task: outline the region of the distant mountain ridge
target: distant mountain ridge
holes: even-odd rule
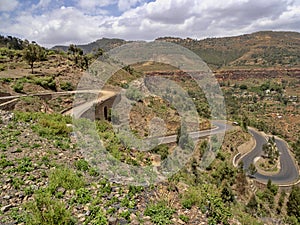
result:
[[[109,50],[127,43],[128,42],[122,39],[113,38],[115,39],[104,38],[97,40],[88,44],[80,45],[78,45],[76,46],[82,49],[84,53],[89,53],[93,51],[93,50],[97,50],[99,48],[103,49],[105,51],[109,51]],[[59,50],[68,51],[69,46],[65,46],[60,45],[52,47],[52,49]]]
[[[155,39],[157,40],[175,43],[183,46],[193,51],[197,54],[207,63],[215,68],[226,67],[256,67],[291,66],[291,67],[300,65],[300,33],[294,32],[283,32],[261,31],[254,33],[231,37],[215,38],[209,38],[201,40],[196,40],[188,38],[186,39],[167,37]]]
[[[235,68],[270,67],[282,66],[287,67],[295,67],[300,66],[300,33],[294,32],[261,31],[250,34],[246,34],[238,36],[214,38],[208,38],[201,40],[197,40],[189,38],[184,39],[172,37],[162,37],[155,39],[158,41],[163,41],[175,43],[185,47],[191,50],[197,54],[211,67],[215,69],[226,68]],[[77,45],[86,53],[91,52],[95,49],[101,48],[105,51],[108,51],[113,48],[129,42],[121,39],[113,39],[103,38],[97,41],[84,45]],[[68,46],[56,46],[52,49],[68,50]]]

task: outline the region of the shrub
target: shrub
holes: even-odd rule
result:
[[[148,205],[147,206],[144,213],[145,216],[150,216],[153,223],[161,225],[170,224],[172,216],[175,211],[172,208],[168,207],[164,201],[162,201],[155,204],[152,203]]]
[[[300,222],[300,188],[295,186],[294,186],[290,194],[287,204],[287,214],[292,217],[298,218],[298,222]]]
[[[13,166],[15,164],[12,162],[7,160],[5,156],[3,156],[5,155],[1,156],[0,161],[0,168],[3,169],[9,166]]]
[[[89,169],[89,165],[87,161],[83,159],[80,159],[76,161],[75,164],[76,168],[81,171],[87,171]]]
[[[83,187],[84,187],[85,183],[83,179],[84,178],[79,177],[74,171],[68,168],[64,167],[60,168],[57,168],[50,172],[49,177],[49,189],[53,194],[58,187],[62,187],[68,190],[74,189],[77,190]]]
[[[60,84],[60,88],[65,91],[70,91],[74,90],[74,86],[69,82],[61,82]]]
[[[31,159],[27,157],[25,157],[19,160],[18,161],[18,168],[17,166],[16,171],[20,172],[24,172],[24,173],[33,171],[34,169],[33,165],[32,164]]]
[[[73,201],[80,204],[85,204],[91,201],[92,198],[89,190],[84,188],[81,188],[76,191],[76,197]]]
[[[71,225],[76,223],[73,217],[72,219],[71,212],[67,210],[65,204],[61,201],[53,198],[49,192],[44,192],[42,190],[37,192],[34,196],[34,200],[25,204],[25,208],[27,212],[26,220],[26,224],[31,225],[41,225],[39,224],[48,225]]]
[[[198,190],[195,188],[190,188],[187,192],[186,191],[182,197],[181,202],[181,203],[184,208],[190,209],[193,207],[191,206],[197,205],[199,206],[202,200],[201,195],[199,195]]]
[[[161,156],[161,160],[163,160],[167,158],[169,153],[169,148],[166,144],[162,144],[162,145],[157,146],[153,149],[150,151],[152,152],[160,155]]]
[[[179,215],[179,217],[183,222],[187,223],[189,221],[189,217],[185,215]]]
[[[125,94],[128,99],[135,101],[139,101],[143,99],[144,97],[143,93],[136,88],[134,87],[129,87],[126,91],[126,93]]]
[[[21,82],[17,82],[13,87],[14,91],[18,93],[22,93],[23,89],[23,83]]]
[[[41,86],[46,89],[50,89],[56,91],[56,83],[54,78],[50,76],[48,77],[44,77],[36,78],[34,79],[34,83]]]
[[[100,206],[94,206],[90,207],[90,215],[86,220],[84,224],[99,225],[107,225],[108,223],[108,221],[105,214],[101,209]]]

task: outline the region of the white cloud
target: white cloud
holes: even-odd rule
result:
[[[3,11],[10,11],[14,10],[18,5],[20,3],[16,0],[0,0],[0,12]]]
[[[157,1],[141,4],[143,1],[135,0],[118,0],[118,6],[122,9],[128,9],[119,16],[112,16],[108,14],[98,14],[102,9],[98,3],[104,5],[112,3],[114,1],[84,1],[80,0],[75,4],[81,4],[81,6],[66,7],[50,11],[46,11],[41,15],[34,15],[27,11],[20,12],[16,18],[12,20],[3,14],[0,19],[6,22],[0,24],[0,33],[18,34],[31,40],[35,40],[39,43],[48,46],[58,44],[79,43],[87,43],[103,37],[116,37],[131,40],[152,40],[158,37],[165,36],[193,37],[198,39],[203,37],[236,35],[244,33],[249,33],[260,30],[289,30],[300,31],[300,6],[294,2],[289,0],[273,0],[272,2],[256,0],[230,0],[226,1],[212,0],[155,0]],[[93,6],[97,8],[97,13],[89,13],[82,7],[87,7],[88,12],[92,11]],[[41,0],[40,2],[46,3],[48,1]]]
[[[129,9],[137,4],[142,2],[142,0],[119,0],[118,3],[118,7],[120,11],[124,11]]]
[[[51,0],[40,0],[37,6],[37,8],[41,8],[39,7],[44,8],[48,7],[51,2]]]
[[[16,31],[31,40],[34,40],[43,45],[48,46],[55,45],[56,43],[67,44],[73,42],[78,42],[85,43],[96,39],[100,34],[95,33],[95,28],[101,21],[101,17],[95,17],[88,16],[76,9],[72,7],[61,7],[60,9],[52,11],[42,15],[34,15],[23,13],[16,19],[16,23],[7,24],[4,28],[4,25],[0,25],[0,32],[4,30],[10,33],[16,33]]]
[[[91,9],[97,7],[102,7],[114,4],[117,2],[114,0],[99,0],[101,1],[97,0],[79,0],[78,2],[78,6],[84,9]]]

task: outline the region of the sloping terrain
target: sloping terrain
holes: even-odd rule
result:
[[[78,45],[79,48],[83,49],[84,54],[85,53],[89,53],[100,48],[104,50],[104,51],[108,51],[123,44],[127,43],[127,41],[120,39],[114,39],[102,38],[91,43],[83,45]],[[51,49],[57,50],[68,51],[68,46],[55,46]]]
[[[193,51],[197,54],[207,63],[214,68],[229,67],[262,67],[285,66],[300,66],[300,34],[296,32],[281,32],[263,31],[234,37],[214,38],[209,38],[202,40],[196,40],[188,38],[186,39],[174,38],[170,37],[158,38],[157,40],[175,43],[183,46]]]

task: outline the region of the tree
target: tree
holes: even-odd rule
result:
[[[289,216],[293,216],[297,218],[298,218],[298,222],[300,222],[300,188],[296,186],[293,186],[292,190],[289,197],[287,204],[287,213]]]
[[[276,160],[277,160],[279,156],[279,152],[277,148],[275,143],[275,139],[274,136],[270,138],[269,139],[267,143],[263,145],[263,151],[267,157],[268,157],[271,164],[274,164]]]
[[[236,177],[236,186],[237,184],[236,188],[237,192],[241,194],[241,195],[245,195],[246,193],[246,187],[248,184],[246,177],[246,175],[244,171],[243,170],[239,171],[239,172]]]
[[[40,61],[40,60],[45,58],[45,53],[44,49],[35,43],[32,43],[27,45],[23,52],[23,59],[27,61],[31,68],[32,72],[32,74],[34,73],[33,70],[34,62]]]
[[[72,54],[75,65],[78,65],[79,60],[83,54],[83,50],[82,49],[77,47],[76,45],[72,44],[71,43],[68,49],[68,51]]]
[[[235,201],[235,197],[233,193],[231,188],[228,183],[226,183],[221,192],[221,197],[224,203],[229,203],[229,204],[234,202]]]
[[[99,48],[97,49],[93,49],[93,54],[96,59],[103,55],[104,52],[103,49]]]
[[[251,213],[253,214],[257,211],[258,205],[258,203],[256,199],[256,196],[253,194],[250,199],[247,205],[245,206],[247,207],[246,210]]]
[[[269,178],[267,185],[267,189],[268,189],[272,192],[274,196],[278,193],[278,185],[277,187],[274,183],[273,185],[272,182]]]
[[[254,175],[257,171],[257,170],[254,164],[252,163],[251,163],[248,169],[248,170],[250,174],[250,175]]]

